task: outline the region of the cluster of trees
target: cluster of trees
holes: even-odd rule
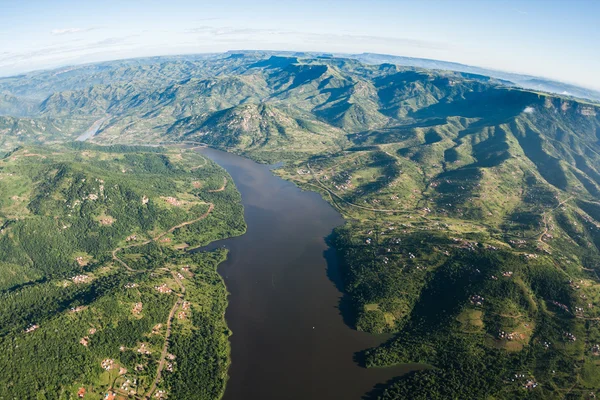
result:
[[[228,337],[230,333],[223,317],[227,303],[226,291],[222,280],[216,269],[218,265],[226,256],[226,250],[220,249],[210,253],[195,253],[191,257],[194,267],[194,277],[192,281],[186,281],[186,296],[194,305],[192,309],[191,329],[182,324],[174,324],[170,350],[177,358],[175,373],[166,376],[166,383],[173,398],[190,399],[216,399],[221,397],[224,391],[229,363],[229,356]]]

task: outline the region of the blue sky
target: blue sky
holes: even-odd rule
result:
[[[541,0],[518,1],[488,0],[472,1],[332,0],[275,1],[255,0],[184,1],[124,0],[116,1],[0,0],[0,75],[9,75],[37,69],[104,60],[153,55],[214,52],[242,49],[262,49],[343,52],[351,53],[372,52],[437,59],[547,77],[600,90],[600,0],[563,1]]]

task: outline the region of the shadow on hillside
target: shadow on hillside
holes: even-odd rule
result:
[[[355,329],[356,314],[352,305],[351,298],[344,290],[344,285],[340,262],[335,249],[332,244],[332,240],[335,234],[334,232],[331,235],[325,238],[325,240],[329,247],[322,253],[327,263],[326,272],[328,277],[338,290],[340,292],[340,296],[337,308],[344,323],[346,325],[351,329]]]

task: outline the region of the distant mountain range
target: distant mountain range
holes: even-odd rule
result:
[[[286,52],[273,51],[268,53],[272,55],[278,55],[302,57],[325,57],[348,58],[358,60],[366,64],[390,64],[427,69],[452,71],[480,75],[498,79],[505,85],[558,94],[596,101],[600,101],[600,91],[562,82],[535,76],[513,73],[452,62],[429,59],[371,53],[350,54],[344,53]],[[237,53],[257,53],[253,52],[241,51]]]
[[[163,141],[193,141],[205,143],[267,161],[302,158],[335,152],[355,146],[378,146],[396,143],[409,158],[443,166],[445,171],[483,165],[494,165],[514,157],[526,157],[544,179],[560,190],[575,191],[594,196],[600,194],[600,112],[597,104],[567,96],[516,88],[506,80],[473,73],[421,68],[425,60],[418,67],[376,62],[393,61],[388,56],[362,55],[371,65],[355,59],[300,53],[274,55],[269,52],[234,52],[218,55],[163,57],[118,61],[38,72],[0,80],[0,112],[10,116],[0,117],[0,143],[6,151],[20,143],[40,143],[75,139],[96,121],[104,121],[94,141],[106,143],[155,143]]]
[[[553,80],[527,75],[505,72],[497,70],[466,65],[458,63],[427,59],[396,56],[367,53],[350,55],[349,57],[368,63],[376,64],[389,63],[428,69],[449,70],[453,71],[483,75],[506,81],[505,83],[528,89],[542,91],[598,101],[600,101],[600,91],[595,90]]]

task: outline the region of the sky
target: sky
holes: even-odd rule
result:
[[[544,77],[600,90],[600,0],[459,0],[321,0],[279,1],[255,0],[164,0],[102,0],[0,0],[0,77],[29,71],[90,62],[146,56],[218,52],[247,49],[309,51],[344,53],[370,52],[442,60]]]

